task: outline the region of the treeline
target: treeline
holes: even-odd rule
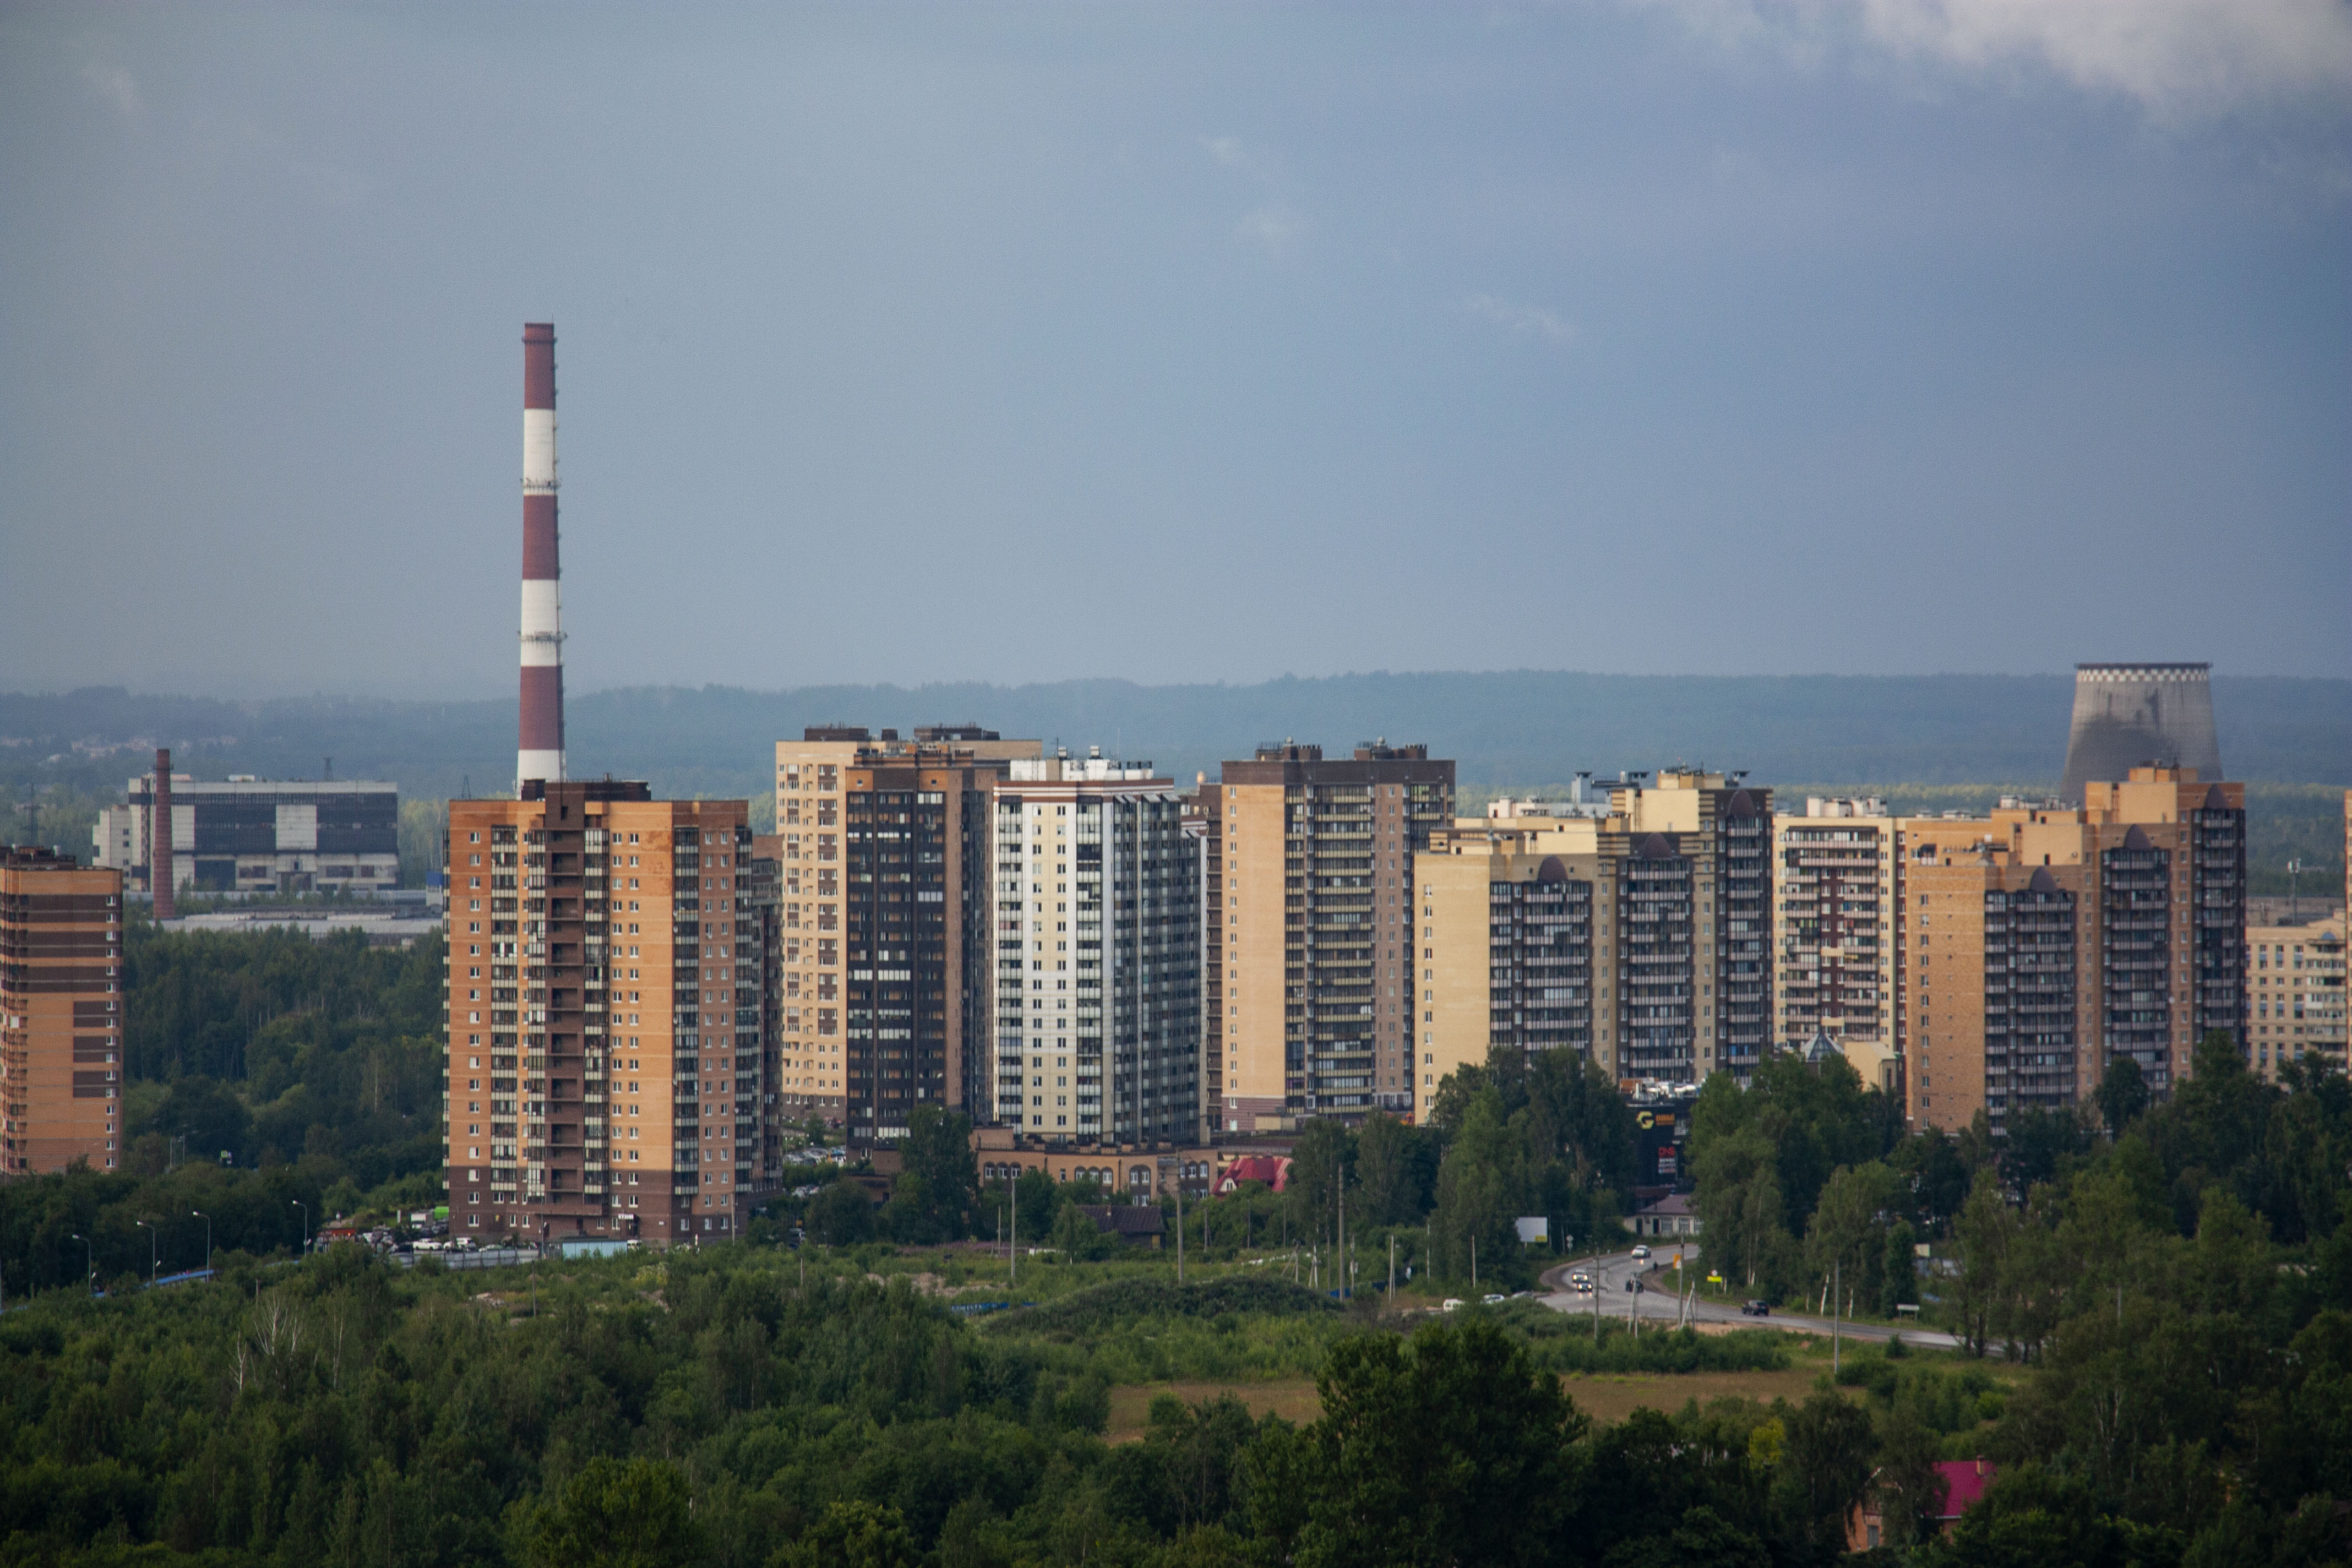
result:
[[[2037,1371],[1990,1426],[1956,1426],[1899,1404],[1885,1442],[1914,1465],[1979,1451],[2022,1478],[1973,1531],[2044,1530],[2045,1561],[2323,1562],[2338,1500],[2352,1499],[2352,1086],[2339,1074],[2292,1066],[2276,1086],[2256,1079],[2227,1035],[2210,1035],[2196,1048],[2191,1074],[2158,1104],[2129,1069],[2112,1071],[2094,1106],[2021,1115],[1996,1140],[1982,1121],[1959,1135],[1884,1136],[1842,1062],[1815,1076],[1791,1061],[1768,1067],[1745,1091],[1718,1079],[1704,1092],[1694,1127],[1694,1161],[1709,1256],[1766,1294],[1814,1305],[1834,1277],[1852,1310],[1880,1310],[1924,1286],[1929,1322],[1953,1331],[1974,1355],[1999,1353]],[[1935,1268],[1914,1278],[1913,1237],[1935,1242]]]
[[[311,1226],[369,1204],[422,1208],[440,1202],[443,1155],[440,1028],[442,946],[436,939],[408,949],[371,948],[357,931],[314,942],[296,932],[166,933],[135,913],[125,931],[127,1068],[122,1163],[115,1173],[78,1172],[0,1184],[0,1283],[16,1291],[80,1280],[86,1263],[104,1281],[147,1272],[151,1258],[184,1268],[202,1263],[205,1226],[194,1211],[209,1214],[215,1250],[266,1252],[299,1245],[304,1210]],[[89,1252],[67,1237],[89,1237]]]
[[[525,1280],[397,1270],[349,1247],[294,1272],[101,1304],[54,1300],[0,1319],[0,1563],[402,1564],[859,1566],[868,1568],[1322,1563],[1813,1563],[1834,1556],[1875,1454],[1870,1409],[1822,1393],[1796,1406],[1738,1402],[1594,1430],[1522,1335],[1475,1312],[1402,1336],[1359,1322],[1317,1348],[1322,1415],[1304,1426],[1251,1414],[1237,1399],[1155,1401],[1139,1441],[1104,1443],[1117,1341],[1154,1338],[1180,1320],[1232,1341],[1281,1325],[1280,1303],[1230,1298],[1213,1317],[1166,1293],[1075,1308],[1090,1330],[1078,1343],[1039,1337],[1012,1321],[981,1331],[910,1290],[821,1272],[805,1280],[777,1253],[738,1247],[541,1268],[535,1300]]]
[[[1421,1275],[1514,1289],[1526,1286],[1570,1244],[1622,1238],[1635,1172],[1638,1133],[1633,1116],[1606,1072],[1567,1053],[1494,1052],[1488,1065],[1452,1074],[1437,1097],[1430,1125],[1414,1126],[1377,1111],[1358,1129],[1316,1120],[1298,1137],[1282,1193],[1256,1181],[1177,1210],[1172,1198],[1163,1201],[1164,1244],[1208,1259],[1293,1247],[1311,1255],[1301,1277],[1338,1285],[1331,1252],[1344,1237],[1361,1288],[1383,1279],[1391,1239],[1402,1267]],[[902,1148],[904,1169],[878,1210],[846,1175],[806,1202],[773,1205],[780,1218],[798,1215],[814,1240],[837,1247],[880,1239],[928,1246],[968,1237],[1052,1247],[1080,1260],[1108,1256],[1122,1245],[1079,1212],[1083,1205],[1128,1202],[1127,1194],[1031,1171],[1013,1183],[981,1183],[965,1118],[927,1106],[915,1110]],[[1542,1215],[1558,1245],[1521,1246],[1515,1221]]]

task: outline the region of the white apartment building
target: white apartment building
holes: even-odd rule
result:
[[[1108,761],[1096,751],[1086,757],[1014,758],[994,794],[987,880],[996,957],[985,1015],[993,1021],[988,1089],[972,1099],[1000,1123],[1045,1140],[1137,1142],[1195,1137],[1200,1122],[1200,960],[1196,840],[1184,830],[1182,796],[1148,763]]]

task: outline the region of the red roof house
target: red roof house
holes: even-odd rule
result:
[[[1235,1158],[1226,1167],[1215,1188],[1218,1195],[1229,1195],[1236,1192],[1242,1184],[1252,1181],[1263,1183],[1272,1191],[1278,1194],[1285,1191],[1292,1162],[1287,1156],[1262,1155],[1246,1155]]]
[[[1937,1462],[1935,1469],[1944,1484],[1944,1500],[1936,1516],[1939,1532],[1948,1534],[1965,1512],[1981,1500],[1996,1471],[1992,1463],[1980,1457],[1970,1460]],[[1874,1549],[1886,1542],[1886,1537],[1875,1485],[1848,1520],[1847,1550],[1858,1552]]]

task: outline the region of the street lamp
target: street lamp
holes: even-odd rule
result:
[[[149,1229],[151,1241],[151,1264],[150,1285],[153,1285],[157,1273],[157,1247],[156,1226],[151,1222],[140,1220],[133,1223],[139,1226]]]
[[[302,1230],[303,1243],[301,1250],[305,1255],[310,1249],[310,1236],[307,1216],[307,1206],[299,1200],[289,1200],[289,1205],[298,1208],[302,1217]]]
[[[205,1220],[206,1236],[205,1260],[205,1270],[209,1274],[212,1268],[212,1226],[211,1217],[199,1211],[191,1211],[192,1216]]]
[[[94,1279],[94,1252],[89,1238],[79,1233],[70,1233],[70,1238],[84,1241],[86,1250],[86,1290],[89,1295],[95,1296]]]

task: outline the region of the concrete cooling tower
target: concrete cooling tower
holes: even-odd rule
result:
[[[2131,767],[2158,763],[2194,769],[2201,781],[2221,779],[2210,685],[2210,665],[2203,663],[2079,664],[2061,799],[2081,803],[2087,781],[2125,781]]]

